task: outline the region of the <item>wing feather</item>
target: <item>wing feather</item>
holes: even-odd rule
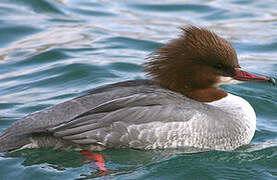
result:
[[[152,93],[148,94],[137,94],[122,98],[115,99],[109,102],[103,103],[96,107],[91,109],[70,121],[53,128],[49,129],[49,131],[53,132],[54,136],[62,138],[73,142],[79,144],[101,143],[105,145],[108,143],[125,143],[131,139],[136,139],[139,135],[139,129],[129,129],[133,125],[141,125],[156,122],[183,122],[188,121],[193,118],[195,112],[195,108],[186,107],[182,106],[179,98],[169,97],[165,94],[161,93]],[[131,142],[135,144],[135,141]]]

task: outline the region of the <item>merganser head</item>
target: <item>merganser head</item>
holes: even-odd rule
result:
[[[265,77],[257,76],[241,70],[238,61],[236,52],[232,45],[226,40],[220,37],[214,33],[206,29],[193,26],[189,26],[184,28],[181,28],[182,32],[178,39],[174,39],[167,44],[163,46],[149,56],[151,60],[145,64],[145,72],[152,76],[154,81],[164,87],[174,91],[179,92],[195,100],[202,102],[211,102],[227,96],[227,93],[217,88],[221,84],[236,83],[240,81],[259,81],[268,82],[275,84],[274,79]]]

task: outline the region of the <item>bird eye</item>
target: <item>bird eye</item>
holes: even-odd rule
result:
[[[215,66],[216,69],[222,69],[224,67],[223,64],[219,63],[218,62]]]

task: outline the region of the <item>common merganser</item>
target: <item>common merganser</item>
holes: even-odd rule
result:
[[[43,147],[66,148],[95,151],[110,148],[162,149],[167,148],[190,147],[208,150],[233,150],[240,146],[249,144],[255,132],[256,124],[256,115],[250,104],[242,98],[220,90],[218,85],[246,81],[257,81],[275,83],[273,78],[257,76],[241,70],[238,61],[236,51],[229,42],[207,29],[188,26],[181,29],[182,33],[178,38],[159,48],[149,56],[151,60],[145,63],[145,72],[152,78],[148,79],[133,80],[106,85],[95,89],[84,95],[38,112],[27,115],[4,130],[0,136],[0,152],[26,148],[39,148]]]

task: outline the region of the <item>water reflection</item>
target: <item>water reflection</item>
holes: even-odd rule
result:
[[[24,161],[20,164],[26,167],[36,165],[43,167],[46,162],[47,166],[54,169],[58,172],[65,172],[71,168],[77,169],[82,167],[82,169],[79,173],[79,178],[77,174],[74,179],[87,179],[104,176],[114,176],[123,177],[127,174],[131,174],[142,169],[149,171],[154,167],[158,165],[163,166],[168,163],[171,164],[176,160],[177,165],[180,160],[185,163],[181,166],[189,166],[199,162],[203,164],[211,162],[217,164],[219,163],[225,165],[235,163],[248,165],[250,161],[258,164],[266,162],[271,163],[277,155],[274,149],[275,149],[277,145],[275,142],[275,146],[269,146],[260,148],[260,145],[250,145],[242,147],[235,151],[231,152],[213,151],[197,153],[196,149],[183,149],[161,150],[156,150],[146,151],[130,149],[116,149],[106,150],[102,152],[95,152],[104,156],[105,162],[105,167],[109,170],[105,171],[98,170],[91,166],[91,162],[83,161],[86,159],[77,151],[70,151],[47,149],[42,149],[22,150],[6,154],[5,158],[16,157],[24,158]]]

